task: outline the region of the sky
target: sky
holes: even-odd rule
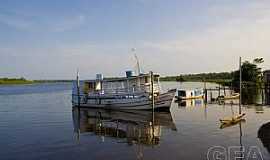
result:
[[[160,73],[162,76],[192,73],[232,71],[238,68],[239,55],[244,60],[252,60],[257,57],[263,57],[265,61],[260,67],[264,69],[270,69],[270,0],[264,0],[166,0],[57,0],[29,0],[25,1],[19,0],[0,0],[0,77],[24,77],[28,79],[74,79],[78,68],[82,79],[94,78],[96,73],[101,73],[105,76],[123,76],[126,70],[134,70],[136,66],[134,54],[138,56],[142,70],[146,72],[152,71]]]

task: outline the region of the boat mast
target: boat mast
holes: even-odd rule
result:
[[[134,54],[136,60],[137,72],[139,76],[141,74],[141,70],[139,60],[136,54]],[[134,49],[133,49],[134,51],[136,50]]]

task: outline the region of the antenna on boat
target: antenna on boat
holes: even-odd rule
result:
[[[141,74],[141,70],[139,60],[135,52],[134,55],[134,56],[136,60],[137,74],[140,75]],[[132,48],[131,51],[134,52],[136,51],[136,48]]]

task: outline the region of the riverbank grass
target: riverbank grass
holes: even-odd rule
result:
[[[16,84],[31,84],[35,82],[31,80],[27,80],[24,78],[0,78],[0,85]]]

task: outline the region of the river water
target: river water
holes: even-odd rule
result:
[[[243,156],[247,159],[253,156],[253,159],[270,159],[270,122],[270,109],[268,106],[254,105],[246,105],[242,108],[242,112],[246,113],[245,121],[232,126],[221,127],[218,119],[236,114],[238,111],[238,105],[226,105],[210,104],[204,105],[201,100],[192,101],[188,101],[183,104],[173,103],[171,107],[171,113],[155,113],[153,118],[152,113],[146,111],[130,113],[131,112],[102,111],[82,109],[72,109],[71,100],[71,89],[72,87],[70,83],[54,83],[52,84],[42,84],[11,86],[0,86],[0,160],[31,160],[42,159],[47,160],[74,159],[113,159],[117,160],[136,159],[163,159],[206,160],[208,155],[209,159],[221,158],[226,159],[230,159],[229,157]],[[164,90],[177,87],[189,89],[204,87],[202,83],[186,83],[164,82],[162,84]],[[231,152],[234,150],[238,151],[240,146],[243,150],[242,154]],[[215,87],[215,84],[207,84],[208,87]]]

